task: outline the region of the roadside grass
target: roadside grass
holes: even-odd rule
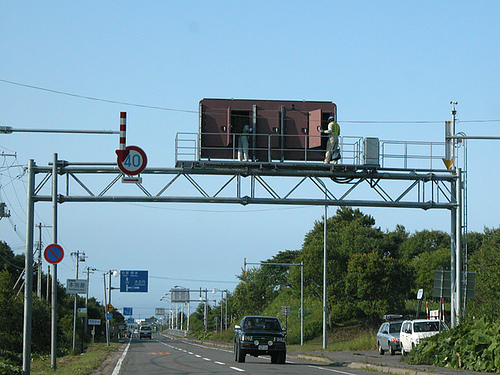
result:
[[[336,335],[329,332],[330,336],[327,340],[327,348],[323,349],[322,337],[318,337],[314,339],[304,343],[304,345],[297,344],[287,345],[289,351],[294,352],[308,352],[312,351],[317,352],[344,351],[348,351],[369,350],[376,349],[376,333],[370,330],[364,330],[360,329],[359,331],[352,330],[350,336],[340,335]]]
[[[89,375],[93,371],[99,367],[109,354],[117,350],[123,344],[119,343],[111,343],[108,348],[105,343],[97,343],[89,346],[87,350],[82,355],[67,355],[57,359],[57,370],[53,371],[51,368],[51,360],[50,355],[36,358],[31,362],[31,373],[37,375]]]

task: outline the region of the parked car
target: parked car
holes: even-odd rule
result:
[[[140,339],[147,338],[151,339],[152,337],[152,330],[151,326],[147,325],[141,325],[139,329],[139,337]]]
[[[403,321],[400,333],[400,338],[402,349],[402,354],[404,355],[408,353],[419,344],[422,339],[438,334],[444,330],[449,330],[445,323],[439,320],[419,319],[421,320]]]
[[[262,355],[271,355],[271,363],[285,364],[286,360],[286,329],[282,327],[280,322],[277,318],[261,316],[247,316],[242,319],[240,325],[235,325],[235,336],[234,353],[236,362],[245,362],[245,356],[248,354],[256,357]]]
[[[401,328],[403,321],[389,321],[381,324],[377,334],[377,346],[379,354],[382,355],[388,350],[391,355],[395,355],[396,351],[401,351],[400,334]]]

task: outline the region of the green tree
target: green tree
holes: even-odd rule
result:
[[[500,314],[500,228],[494,229],[485,228],[483,241],[479,249],[473,253],[469,262],[470,270],[476,272],[475,299],[471,305],[473,314],[480,314],[492,318],[497,318]]]
[[[405,259],[410,260],[418,256],[423,253],[430,253],[437,250],[448,249],[450,252],[451,244],[450,235],[442,231],[432,230],[421,230],[423,231],[416,232],[408,238],[405,242],[401,244],[400,256]]]
[[[427,299],[432,298],[434,285],[434,270],[450,270],[450,249],[444,248],[438,249],[431,252],[423,252],[411,260],[410,263],[413,269],[415,283],[414,284],[415,288],[411,290],[411,295],[408,295],[408,298],[414,299],[418,289],[424,289],[424,295]]]
[[[16,294],[13,290],[14,283],[12,277],[6,269],[0,271],[0,350],[2,350],[19,353],[22,351],[23,313],[23,302],[22,295],[16,296]]]
[[[275,292],[271,286],[267,283],[265,275],[261,268],[252,268],[245,272],[244,272],[238,277],[241,281],[236,287],[233,295],[234,299],[234,307],[236,315],[240,317],[247,315],[259,314],[274,297]]]
[[[377,257],[382,258],[394,253],[398,253],[397,244],[401,243],[406,235],[404,228],[394,235],[392,241],[384,241],[385,235],[379,228],[375,227],[375,220],[369,215],[363,214],[360,210],[347,207],[342,207],[337,210],[336,215],[327,220],[327,296],[331,314],[331,322],[343,320],[347,316],[351,316],[354,312],[350,310],[353,306],[348,303],[350,297],[346,291],[346,280],[349,262],[353,255],[375,253]],[[297,258],[297,262],[304,261],[304,282],[306,295],[322,299],[323,289],[323,262],[324,222],[317,221],[311,231],[306,234],[300,255]],[[300,282],[300,270],[290,270],[292,283],[296,287]]]
[[[412,285],[411,280],[411,270],[404,262],[388,257],[382,258],[376,252],[364,254],[355,254],[350,257],[346,278],[346,287],[345,292],[348,305],[346,309],[355,315],[351,317],[361,318],[369,325],[377,325],[381,316],[389,312],[396,312],[401,311],[404,307],[406,294]],[[337,308],[341,307],[337,304]]]
[[[288,277],[291,267],[285,264],[297,263],[296,260],[301,251],[295,250],[286,250],[284,251],[280,251],[277,255],[263,262],[261,269],[262,273],[266,275],[265,276],[270,288],[274,290],[278,290],[290,287],[290,282]],[[279,263],[285,265],[267,265],[264,263]]]

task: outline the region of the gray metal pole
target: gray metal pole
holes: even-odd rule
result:
[[[323,258],[323,349],[327,349],[327,212],[329,206],[325,205],[324,212],[324,235]],[[325,200],[326,198],[326,186],[325,188]]]
[[[51,309],[51,368],[55,371],[57,367],[56,358],[57,360],[57,264],[52,264],[52,291],[51,302],[52,300]],[[52,197],[53,219],[53,243],[57,245],[58,214],[57,211],[57,199],[58,185],[57,172],[58,156],[56,152],[53,156],[52,173]]]
[[[37,246],[38,252],[38,258],[37,277],[37,295],[40,300],[42,297],[42,223],[39,223],[38,227],[39,229],[39,241]]]
[[[24,304],[23,342],[23,375],[30,375],[31,347],[32,315],[32,287],[33,247],[34,215],[34,203],[33,194],[35,185],[34,168],[35,167],[34,160],[30,159],[28,163],[28,175],[27,198],[27,221],[26,230],[25,277]]]
[[[108,281],[108,304],[110,308],[111,306],[111,278],[112,270],[109,270]],[[108,331],[107,333],[108,337],[108,341],[110,344],[111,336],[110,338],[111,333],[110,320],[106,320],[108,321]],[[112,309],[108,309],[109,314],[111,312],[110,310]]]
[[[457,268],[456,259],[457,245],[456,241],[457,237],[457,231],[460,232],[457,226],[457,206],[455,205],[451,210],[451,253],[450,266],[451,288],[451,327],[453,328],[457,326],[457,312],[456,308],[457,304],[457,287],[456,283],[457,277]],[[455,136],[456,111],[455,106],[458,102],[449,102],[452,106],[451,116],[452,114],[451,131],[451,135]],[[455,142],[452,142],[451,149],[451,160],[453,160],[452,169],[456,171]],[[455,203],[457,202],[456,189],[456,183],[451,186],[450,192],[451,202]]]
[[[301,326],[301,346],[303,346],[304,340],[304,263],[302,262],[300,263],[301,271],[301,312],[300,316]]]
[[[106,342],[108,347],[110,346],[109,333],[109,321],[107,317],[108,310],[107,307],[107,300],[106,285],[106,281],[105,279],[106,273],[103,273],[103,278],[104,296],[104,300],[105,320],[106,338]]]
[[[461,168],[456,168],[457,178],[455,186],[456,190],[456,200],[457,204],[456,215],[456,242],[455,240],[456,248],[456,263],[455,261],[456,269],[456,313],[457,325],[460,324],[460,320],[462,317],[462,308],[461,310],[462,302],[462,261],[461,257],[462,247],[462,205],[461,182]]]
[[[76,330],[77,310],[77,294],[75,294],[74,297],[74,301],[73,322],[73,331],[72,344],[72,348],[73,352],[75,351],[76,343]],[[74,252],[70,255],[76,255],[76,262],[75,279],[78,279],[78,273],[79,265],[80,253],[78,250],[75,254]]]
[[[450,236],[451,240],[451,246],[450,269],[450,280],[451,294],[450,303],[451,317],[450,321],[451,325],[451,328],[453,328],[457,325],[456,322],[456,244],[457,232],[456,213],[457,209],[452,207],[451,212],[451,232]],[[452,201],[455,202],[456,200],[456,188],[452,185],[451,193]]]

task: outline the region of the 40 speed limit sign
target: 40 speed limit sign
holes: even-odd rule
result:
[[[147,158],[145,152],[140,148],[136,146],[127,146],[125,151],[129,151],[127,155],[122,161],[119,155],[117,161],[118,166],[121,171],[126,174],[130,176],[138,175],[146,168],[147,162]]]

